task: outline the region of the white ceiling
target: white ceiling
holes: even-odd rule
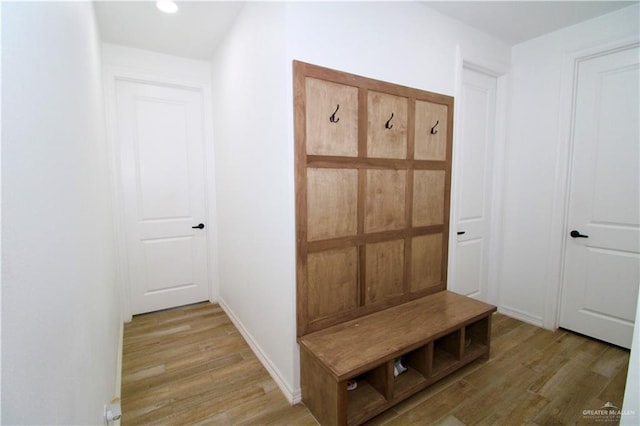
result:
[[[207,60],[211,59],[216,48],[244,5],[244,1],[177,1],[181,9],[174,15],[163,14],[155,6],[155,1],[96,1],[95,6],[96,14],[103,41],[185,57]],[[633,4],[638,1],[606,1],[421,1],[422,4],[489,34],[511,45],[537,37],[543,34],[593,18]]]
[[[95,10],[102,41],[196,59],[211,60],[215,50],[244,5],[242,1],[178,1],[179,9],[176,14],[166,14],[157,9],[154,1],[96,1]]]
[[[635,4],[638,1],[612,1],[607,1],[432,1],[425,1],[423,4],[479,30],[494,36],[510,45],[515,45],[553,31]]]

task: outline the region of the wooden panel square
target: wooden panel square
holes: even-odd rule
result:
[[[309,241],[333,238],[344,236],[353,235],[357,232],[357,209],[358,183],[357,170],[349,169],[319,169],[309,168],[307,178],[307,237]]]
[[[399,229],[404,228],[406,223],[405,218],[405,206],[406,170],[367,170],[366,175],[365,216],[365,232],[375,232]]]
[[[417,99],[415,109],[415,144],[414,159],[425,160],[445,161],[447,152],[447,142],[448,128],[447,124],[448,110],[447,106],[418,100]],[[435,134],[431,132],[433,127]]]
[[[413,208],[412,225],[415,227],[439,224],[443,224],[444,220],[445,179],[445,171],[435,170],[414,170],[413,195]]]
[[[389,297],[403,295],[404,250],[404,239],[370,244],[366,245],[366,270],[365,274],[366,290],[365,303],[370,304],[382,301]]]
[[[335,314],[347,312],[358,307],[358,251],[356,246],[345,248],[313,253],[308,254],[308,314],[311,321]]]
[[[443,234],[434,234],[415,237],[412,240],[411,272],[410,291],[414,292],[442,285],[442,246]]]
[[[368,91],[368,121],[367,144],[367,156],[377,158],[406,158],[407,148],[407,129],[408,99],[406,98],[372,91]],[[384,127],[388,120],[390,128]]]
[[[357,156],[358,142],[358,88],[307,77],[306,82],[306,134],[307,154],[312,155]],[[335,122],[331,122],[330,118],[335,111]]]

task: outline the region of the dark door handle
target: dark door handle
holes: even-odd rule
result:
[[[201,229],[205,228],[205,225],[202,223],[200,223],[200,224],[196,226],[192,226],[193,229]]]
[[[578,231],[577,230],[573,230],[570,232],[570,236],[573,238],[589,238],[589,236],[587,235],[582,234]]]
[[[466,231],[459,231],[458,230],[457,235],[462,235],[466,233]]]

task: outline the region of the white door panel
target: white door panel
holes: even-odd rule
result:
[[[628,290],[633,288],[632,278],[639,276],[638,254],[590,247],[586,247],[586,261],[584,303],[583,309],[609,316],[624,321],[633,321],[635,314],[636,298],[633,293],[629,294]],[[602,283],[606,283],[606,295],[603,294]]]
[[[484,250],[482,237],[470,240],[458,241],[456,256],[456,270],[457,268],[455,291],[459,293],[472,297],[480,297],[481,288],[480,284],[484,273],[483,269],[484,261],[483,256]]]
[[[578,67],[572,167],[566,252],[565,257],[565,274],[561,307],[560,326],[628,348],[631,342],[640,277],[640,168],[639,95],[638,47],[591,58],[581,62]],[[586,237],[571,238],[569,231],[577,231]]]
[[[455,178],[457,182],[455,198],[456,226],[458,232],[455,256],[455,273],[449,285],[450,290],[485,301],[487,300],[490,239],[491,197],[493,174],[492,166],[494,143],[497,82],[496,77],[465,67],[463,71],[459,121],[460,120],[458,143],[456,147],[456,169]]]
[[[207,273],[206,230],[191,227],[205,222],[206,215],[203,152],[203,97],[200,91],[169,87],[145,83],[118,81],[116,86],[117,100],[118,135],[124,202],[131,297],[133,314],[137,314],[207,300],[209,296]]]

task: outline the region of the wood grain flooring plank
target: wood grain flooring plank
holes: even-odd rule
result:
[[[451,413],[459,405],[472,396],[477,389],[464,380],[460,380],[452,384],[448,387],[414,406],[411,410],[407,411],[388,421],[386,424],[391,425],[432,424],[442,419]]]
[[[207,352],[212,352],[212,356],[219,355],[225,355],[230,353],[241,352],[249,347],[242,339],[229,339],[228,334],[223,330],[214,329],[213,331],[203,333],[199,338],[192,336],[188,337],[178,345],[169,345],[158,347],[150,347],[143,351],[138,351],[123,358],[123,368],[127,371],[135,371],[165,362],[165,360],[177,360],[185,358],[194,353]],[[218,336],[218,332],[224,333]]]
[[[484,419],[480,424],[505,425],[510,424],[511,419],[520,420],[523,424],[527,424],[527,419],[531,419],[535,416],[545,407],[549,404],[549,400],[539,395],[529,392],[524,392],[519,394],[516,399],[504,404],[499,404],[492,414]]]
[[[626,383],[628,367],[628,360],[624,363],[619,365],[618,371],[617,373],[603,390],[597,397],[600,401],[613,403],[617,406],[621,406],[624,395],[624,390]]]
[[[208,373],[220,369],[227,368],[233,365],[237,365],[242,359],[238,353],[233,354],[221,357],[211,361],[202,363],[195,363],[173,371],[169,369],[163,369],[164,374],[158,374],[134,380],[123,380],[123,384],[126,384],[127,390],[133,393],[148,391],[150,389],[163,386],[167,383],[172,383],[178,381],[179,379],[188,380],[188,378],[196,376],[203,373]]]
[[[175,413],[168,418],[169,423],[175,425],[189,425],[208,420],[212,422],[208,424],[214,424],[213,419],[220,419],[221,414],[229,421],[229,425],[234,423],[229,419],[227,412],[229,408],[243,404],[248,401],[265,397],[263,392],[260,388],[248,386],[250,387],[240,387],[212,397],[210,394],[202,396],[211,397],[211,399],[198,398],[197,402],[191,401],[183,406],[176,404]]]
[[[493,335],[491,341],[491,350],[492,354],[501,354],[515,347],[520,346],[528,339],[532,337],[535,332],[535,328],[531,325],[520,322],[517,326],[494,338]]]
[[[492,338],[496,339],[504,334],[509,332],[524,323],[520,321],[507,316],[499,314],[495,314],[492,319]]]
[[[195,317],[203,314],[216,314],[225,315],[223,310],[216,304],[213,308],[210,303],[199,303],[166,310],[149,313],[135,316],[134,320],[124,325],[127,331],[142,328],[149,324],[161,324],[186,318]]]
[[[485,364],[478,360],[473,362],[430,386],[424,390],[411,396],[405,400],[394,406],[391,410],[399,414],[407,412],[431,397],[447,388],[453,384],[461,380],[468,375],[481,367],[481,366]]]
[[[202,325],[192,326],[185,324],[171,328],[158,330],[148,337],[140,336],[124,342],[132,356],[136,352],[145,349],[149,349],[151,345],[157,350],[173,346],[176,341],[184,344],[199,341],[203,335],[214,336],[223,336],[229,332],[225,326],[229,323],[222,318],[211,321],[204,322]]]
[[[527,393],[527,389],[536,378],[537,373],[532,370],[524,368],[517,368],[520,362],[516,360],[503,359],[505,365],[498,361],[494,363],[496,369],[492,379],[480,381],[478,375],[473,374],[464,378],[474,385],[475,391],[469,397],[453,410],[453,415],[466,424],[480,424],[485,419],[498,414],[500,410],[506,409],[510,406],[515,404],[518,399]],[[515,370],[519,370],[517,375],[504,374],[504,372]],[[503,391],[509,389],[508,393]]]
[[[607,347],[602,356],[597,359],[591,369],[594,372],[610,378],[614,377],[621,367],[628,363],[629,355],[627,350],[613,346]]]
[[[565,425],[574,424],[581,418],[583,410],[591,408],[587,405],[594,394],[598,394],[606,385],[607,381],[605,377],[587,370],[578,377],[574,376],[571,380],[567,380],[563,383],[558,383],[558,387],[552,392],[547,392],[547,394],[555,395],[550,398],[550,403],[545,406],[532,420],[539,424],[561,424]]]
[[[293,410],[280,391],[267,393],[261,398],[253,399],[237,406],[227,410],[227,414],[232,423],[238,425],[242,424],[246,425],[257,424],[264,424],[258,419],[263,419],[267,418],[275,412],[285,409]]]
[[[437,426],[464,426],[466,425],[454,416],[450,415],[440,421],[434,424]]]
[[[241,422],[233,423],[233,424],[245,426],[260,425],[276,425],[289,424],[298,426],[299,425],[317,425],[317,423],[304,405],[300,404],[291,406],[286,402],[277,408],[271,408],[271,407],[260,414],[254,416],[250,416],[249,419]]]

